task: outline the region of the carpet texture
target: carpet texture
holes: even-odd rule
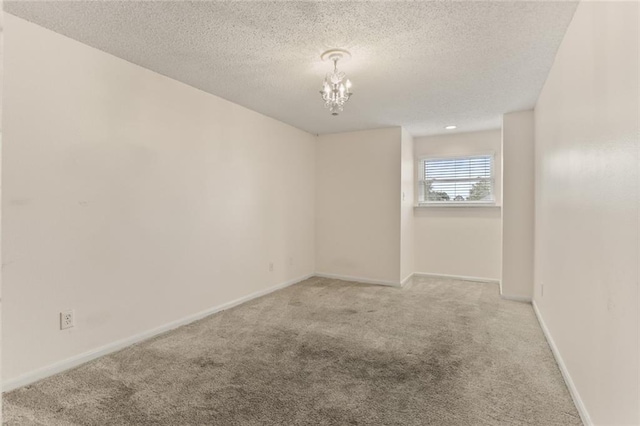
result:
[[[301,283],[222,312],[60,374],[4,395],[4,421],[10,425],[453,425],[569,425],[582,424],[530,305],[500,299],[497,285],[444,279],[416,278],[402,289],[313,277]]]

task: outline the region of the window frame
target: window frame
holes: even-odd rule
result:
[[[494,207],[498,206],[495,190],[496,190],[496,185],[495,152],[482,152],[471,154],[453,154],[449,156],[432,156],[426,155],[419,158],[417,162],[416,199],[417,200],[416,207]],[[489,157],[490,161],[490,179],[492,200],[488,201],[484,200],[472,201],[429,201],[422,199],[421,185],[425,182],[425,162],[441,160],[443,161],[474,158],[475,157]],[[450,181],[471,181],[476,179],[469,178],[467,179],[450,179]]]

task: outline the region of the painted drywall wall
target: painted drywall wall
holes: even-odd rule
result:
[[[502,254],[501,292],[504,297],[522,300],[531,300],[533,291],[534,227],[534,114],[532,110],[509,113],[503,116],[502,139]]]
[[[5,68],[2,217],[3,291],[3,380],[13,380],[36,369],[267,288],[314,272],[314,222],[315,136],[104,53],[7,14],[5,18]],[[59,331],[59,312],[74,308],[77,327],[67,331]]]
[[[501,216],[500,209],[501,197],[501,171],[499,166],[501,161],[501,130],[490,131],[459,133],[445,135],[415,138],[414,154],[416,162],[425,157],[439,157],[484,154],[493,153],[494,157],[496,207],[418,207],[414,209],[415,245],[415,272],[420,273],[451,275],[480,278],[499,281],[501,273]]]
[[[638,6],[638,2],[581,2],[568,29],[535,108],[535,286],[534,301],[554,342],[586,419],[598,425],[635,425],[640,423],[639,409],[638,292],[638,165],[639,110],[638,103]]]
[[[413,146],[414,142],[410,133],[403,128],[401,130],[401,245],[400,249],[401,263],[401,271],[400,278],[403,283],[414,273],[414,216],[413,212],[414,208],[414,190],[415,176]]]
[[[384,284],[398,285],[400,281],[401,175],[401,128],[395,127],[382,129],[334,134],[320,135],[317,140],[316,157],[316,272],[325,275],[347,277]]]
[[[2,140],[2,104],[1,100],[3,99],[2,94],[3,82],[3,66],[0,66],[0,175],[1,177]],[[3,30],[4,24],[3,14],[0,12],[0,64],[4,64],[4,34]],[[0,398],[0,424],[2,424],[2,398]],[[0,203],[0,236],[2,235],[1,222],[1,200]],[[1,301],[2,278],[0,273],[0,299]],[[1,349],[0,352],[0,377],[2,377],[1,358]],[[2,334],[0,331],[0,350],[2,347]],[[2,265],[2,261],[1,246],[0,249],[0,265]],[[3,1],[0,0],[0,10],[2,10],[3,5]],[[1,325],[1,304],[0,302],[0,327]],[[0,196],[1,194],[1,178],[0,179]]]

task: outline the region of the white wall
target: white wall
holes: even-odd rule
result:
[[[7,14],[5,18],[5,68],[2,218],[3,290],[3,380],[11,380],[36,369],[304,275],[314,272],[314,222],[315,136],[157,74]],[[75,308],[77,327],[65,332],[59,330],[58,313]],[[275,271],[269,272],[270,262],[275,262]]]
[[[452,275],[495,280],[499,280],[501,273],[501,215],[499,206],[501,202],[501,171],[499,166],[501,162],[501,130],[493,130],[479,132],[457,133],[445,135],[415,138],[414,156],[416,161],[425,157],[455,156],[494,153],[496,207],[420,207],[414,209],[415,245],[415,272],[422,273]]]
[[[534,115],[532,110],[504,114],[503,118],[502,139],[502,255],[501,293],[504,297],[530,301],[533,293],[534,207]]]
[[[403,127],[401,130],[401,248],[401,270],[400,277],[403,282],[414,273],[414,234],[415,230],[414,225],[414,190],[415,176],[413,146],[414,143],[413,138]]]
[[[3,74],[4,54],[4,34],[3,30],[4,24],[3,14],[0,12],[0,172],[1,174],[2,142],[2,102]],[[0,398],[0,424],[2,424],[2,398]],[[2,348],[2,336],[0,332],[0,348]],[[3,0],[0,0],[0,10],[2,10],[3,4]],[[0,293],[2,286],[2,279],[0,273]],[[0,225],[0,237],[2,234],[2,230]],[[0,259],[2,259],[1,250],[0,248]],[[1,372],[1,360],[0,363],[0,374]],[[0,349],[0,361],[1,359],[1,351]],[[0,185],[1,183],[1,177],[0,179]],[[1,213],[0,215],[0,221],[1,219]],[[0,260],[0,266],[2,263]],[[0,323],[1,325],[1,318]],[[1,188],[0,191],[1,194]],[[0,204],[1,207],[1,201]]]
[[[318,137],[316,157],[316,272],[325,275],[334,275],[396,285],[400,283],[401,173],[401,128],[395,127],[382,129],[324,135]]]
[[[535,108],[535,302],[562,359],[578,397],[578,404],[583,406],[595,425],[630,425],[639,423],[638,365],[640,356],[638,349],[638,223],[639,217],[638,154],[639,136],[638,77],[638,2],[581,2],[569,27]]]

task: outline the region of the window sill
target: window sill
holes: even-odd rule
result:
[[[414,205],[414,208],[452,208],[450,207],[457,208],[496,208],[500,209],[501,205],[493,203],[456,203],[453,202],[449,203],[444,203],[424,204],[420,204]]]

